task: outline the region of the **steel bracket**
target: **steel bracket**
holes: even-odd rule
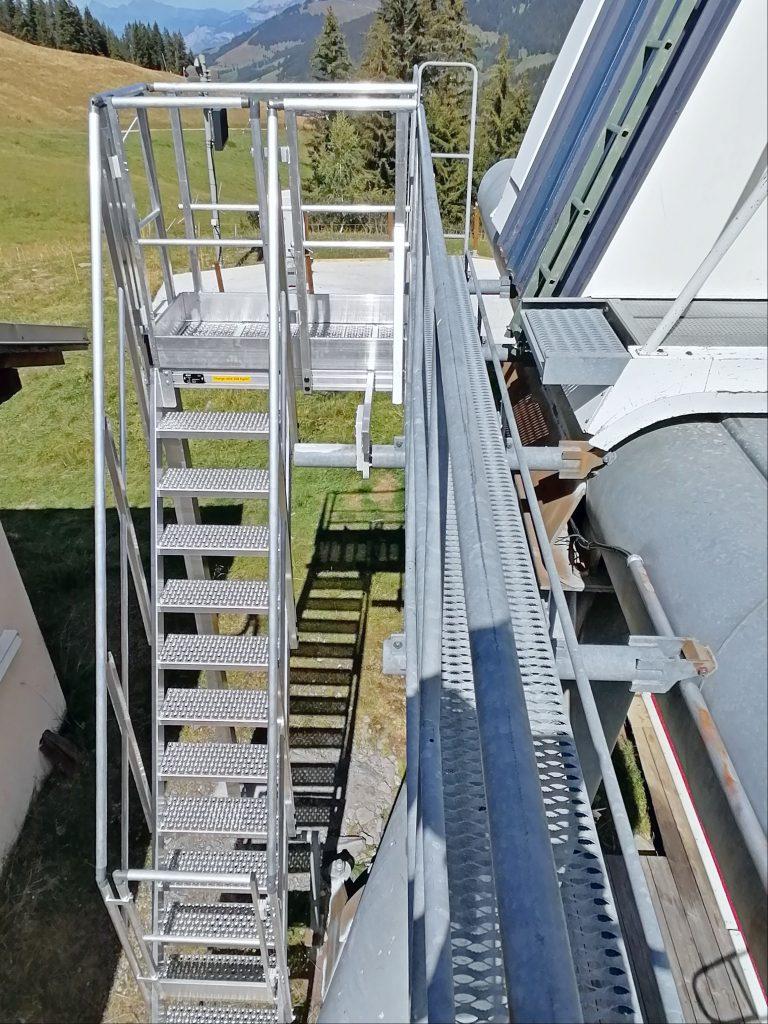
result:
[[[593,682],[610,681],[629,683],[633,693],[666,693],[679,682],[709,675],[717,668],[717,662],[711,649],[691,638],[634,635],[629,637],[626,645],[579,645],[587,674]],[[558,673],[561,679],[574,679],[573,669],[565,646],[555,638]]]
[[[357,407],[355,427],[356,467],[365,480],[369,478],[372,464],[371,419],[371,412],[375,380],[375,374],[372,370],[367,373],[367,380],[363,402]]]
[[[406,649],[404,633],[395,633],[386,638],[383,644],[383,666],[382,671],[384,675],[404,676],[406,671]]]
[[[562,479],[570,479],[579,480],[587,478],[590,474],[609,461],[607,457],[591,446],[588,441],[572,440],[561,440],[558,445],[563,465],[558,475]]]

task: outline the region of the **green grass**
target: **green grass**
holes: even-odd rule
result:
[[[23,831],[0,876],[0,1019],[18,1021],[143,1020],[142,1005],[128,982],[109,995],[120,950],[93,878],[94,818],[93,488],[90,354],[74,352],[61,367],[22,370],[23,390],[0,408],[0,515],[64,691],[68,709],[63,731],[81,752],[82,766],[72,778],[53,772],[32,804]],[[13,125],[0,152],[0,173],[4,186],[0,236],[0,319],[81,325],[89,330],[85,102],[70,118]],[[403,503],[401,474],[381,471],[365,481],[351,471],[297,469],[294,477],[293,552],[296,593],[305,595],[348,566],[334,563],[334,536],[340,551],[356,529],[398,547]],[[401,579],[397,563],[380,565],[372,546],[355,565],[365,594],[365,613],[360,622],[358,663],[354,671],[356,748],[402,753],[404,734],[403,683],[380,675],[381,642],[400,627]],[[315,395],[298,401],[300,436],[306,439],[351,442],[356,395]],[[133,395],[129,398],[129,497],[145,558],[148,550],[148,460]],[[236,125],[219,165],[223,200],[245,200],[253,191],[248,141]],[[149,660],[136,607],[131,604],[132,684],[136,730],[146,747],[149,735],[148,698]],[[195,444],[192,457],[201,464],[263,464],[263,445]],[[115,421],[116,309],[107,272],[106,338],[109,381],[106,406]],[[117,647],[116,515],[110,511],[108,521],[111,646]],[[387,442],[402,430],[400,412],[377,397],[373,422],[375,442]],[[166,203],[171,203],[175,177],[169,134],[157,135],[156,157]],[[117,736],[111,731],[111,864],[117,865]],[[202,146],[188,152],[193,188],[202,196],[206,188]],[[233,408],[264,408],[263,393],[218,393]],[[264,511],[233,504],[215,513],[237,521],[252,521]],[[143,863],[147,840],[134,807],[133,863]],[[253,565],[237,559],[214,567],[216,573],[245,576]],[[299,935],[306,908],[300,901],[293,909],[293,933]],[[298,947],[291,953],[301,981],[307,958]],[[195,393],[192,404],[211,402],[211,394]]]

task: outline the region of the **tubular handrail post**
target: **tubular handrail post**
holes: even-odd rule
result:
[[[107,670],[107,633],[106,602],[107,582],[104,426],[105,418],[104,383],[104,343],[102,249],[102,189],[100,108],[92,102],[89,112],[89,188],[92,331],[94,465],[95,593],[96,748],[96,838],[95,861],[96,879],[99,884],[105,881],[107,869]]]
[[[127,710],[129,707],[129,645],[127,524],[121,516],[119,531],[120,565],[120,682]],[[125,376],[125,295],[123,287],[118,287],[118,392],[119,414],[119,461],[123,482],[127,483],[127,438]],[[121,866],[127,870],[129,860],[130,790],[130,767],[128,763],[128,737],[124,734],[121,739]]]
[[[465,400],[462,375],[466,373],[463,335],[456,336],[458,318],[452,315],[449,266],[439,209],[424,109],[419,107],[419,145],[423,202],[433,279],[441,377],[445,397],[448,438],[455,492],[463,496],[456,506],[488,812],[491,850],[507,995],[512,1019],[582,1020],[582,1012],[541,790],[537,778],[535,753],[525,705],[505,583],[499,559],[492,557],[497,545],[487,486],[478,441]],[[515,778],[519,792],[517,829],[508,828],[509,780]],[[520,933],[520,913],[538,918],[536,933]],[[547,964],[549,977],[532,985],[531,972],[539,970],[542,962]],[[523,872],[522,864],[535,858],[536,872]]]
[[[476,136],[477,108],[479,84],[479,73],[476,65],[467,61],[444,61],[432,60],[421,63],[415,67],[415,77],[417,85],[417,97],[420,105],[422,101],[422,84],[424,70],[429,67],[444,69],[463,69],[469,71],[472,79],[472,87],[468,149],[466,154],[449,153],[445,154],[433,154],[432,159],[449,159],[461,156],[467,158],[467,184],[465,201],[464,246],[465,250],[469,250],[471,231],[472,197],[474,166],[474,155]]]
[[[518,459],[518,471],[522,481],[541,555],[550,583],[550,593],[560,620],[565,642],[574,670],[574,675],[589,731],[595,750],[646,942],[653,953],[653,971],[668,1024],[683,1020],[682,1008],[669,964],[659,923],[650,895],[597,707],[583,660],[567,600],[557,569],[522,442],[493,338],[489,336],[488,341],[511,441]],[[471,263],[471,255],[467,252],[467,258]]]

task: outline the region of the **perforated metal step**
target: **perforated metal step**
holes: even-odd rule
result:
[[[175,555],[194,554],[225,557],[250,556],[265,556],[268,552],[269,534],[266,526],[235,525],[169,524],[164,529],[158,548],[159,552],[164,555]]]
[[[268,498],[268,471],[261,469],[239,468],[183,467],[171,467],[164,470],[158,485],[158,495],[165,497],[181,496],[192,497]]]
[[[265,976],[261,955],[223,954],[197,955],[185,953],[173,953],[162,963],[159,986],[161,995],[186,998],[221,999],[245,999],[261,1002],[271,1002],[273,997],[271,986]]]
[[[268,612],[268,583],[259,580],[219,579],[172,579],[166,581],[159,603],[161,611],[198,613],[205,612],[215,613],[256,614]]]
[[[172,742],[167,745],[160,765],[160,777],[165,779],[186,778],[221,780],[234,782],[264,784],[267,777],[267,747],[263,744],[229,742],[221,743],[198,742],[194,743]]]
[[[256,1007],[241,1003],[232,1005],[221,1004],[189,1003],[180,1002],[167,1004],[163,1010],[162,1020],[167,1024],[277,1024],[277,1011],[271,1007]]]
[[[269,435],[269,418],[267,413],[255,412],[195,411],[172,411],[164,415],[157,428],[157,433],[160,437],[200,439],[266,439]]]
[[[256,873],[259,890],[266,890],[267,862],[266,851],[253,849],[233,850],[212,850],[195,847],[171,850],[164,862],[164,870],[200,874],[218,874],[235,875]],[[205,885],[192,887],[174,883],[171,888],[202,889],[218,887]],[[250,892],[250,885],[242,888],[243,892]],[[235,886],[226,890],[232,892],[239,891]]]
[[[186,724],[266,727],[268,707],[268,695],[266,690],[217,688],[170,689],[166,692],[159,716],[160,722],[165,725],[182,725]]]
[[[216,835],[255,840],[266,842],[267,834],[267,805],[265,793],[260,793],[250,798],[200,797],[167,796],[158,814],[158,831],[165,835]]]
[[[253,905],[249,903],[215,903],[195,904],[172,901],[159,917],[158,931],[145,936],[147,941],[193,946],[205,946],[236,949],[254,949],[259,947],[259,934]],[[265,914],[264,925],[267,942],[273,945],[274,939],[269,918]]]
[[[254,670],[265,669],[268,664],[268,639],[264,636],[233,636],[217,634],[204,635],[188,634],[170,634],[165,637],[159,658],[159,664],[163,669],[214,670]]]
[[[535,300],[523,304],[520,314],[521,323],[544,384],[604,386],[615,383],[630,357],[620,339],[608,322],[601,308],[580,305],[567,308],[554,305],[535,305]]]

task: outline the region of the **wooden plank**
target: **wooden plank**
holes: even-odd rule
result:
[[[695,932],[704,963],[713,965],[710,971],[710,988],[724,991],[722,997],[729,1007],[722,1012],[729,1014],[725,1020],[752,1020],[757,1016],[748,991],[729,932],[725,925],[681,800],[675,787],[673,779],[644,704],[638,700],[636,721],[642,721],[650,753],[668,799],[669,806],[677,826],[687,865],[698,891],[701,902],[700,909],[707,918],[700,933]],[[677,874],[676,865],[672,863],[673,873]]]
[[[653,971],[649,949],[645,941],[623,856],[612,854],[604,856],[619,916],[619,920],[638,996],[643,1021],[660,1021],[665,1018]]]
[[[656,886],[654,874],[649,863],[660,858],[654,857],[645,857],[640,861],[643,865],[651,899],[660,925],[664,945],[668,955],[670,966],[679,996],[684,1019],[687,1023],[697,1021],[684,975],[684,969],[680,962],[671,931],[667,921],[663,904]],[[649,1020],[664,1020],[663,1014],[657,1018],[649,1018]]]
[[[687,958],[696,974],[686,978],[686,984],[695,985],[695,996],[710,1015],[708,1020],[741,1021],[750,1008],[744,1005],[744,992],[734,974],[737,969],[724,955],[702,894],[702,887],[707,891],[719,919],[719,913],[681,803],[643,703],[635,700],[630,716],[638,751],[664,845],[667,863],[679,901],[679,912],[685,916],[697,956]],[[728,936],[720,921],[722,933],[721,940]],[[673,892],[668,891],[667,900],[673,899]],[[734,953],[731,943],[729,953]]]

